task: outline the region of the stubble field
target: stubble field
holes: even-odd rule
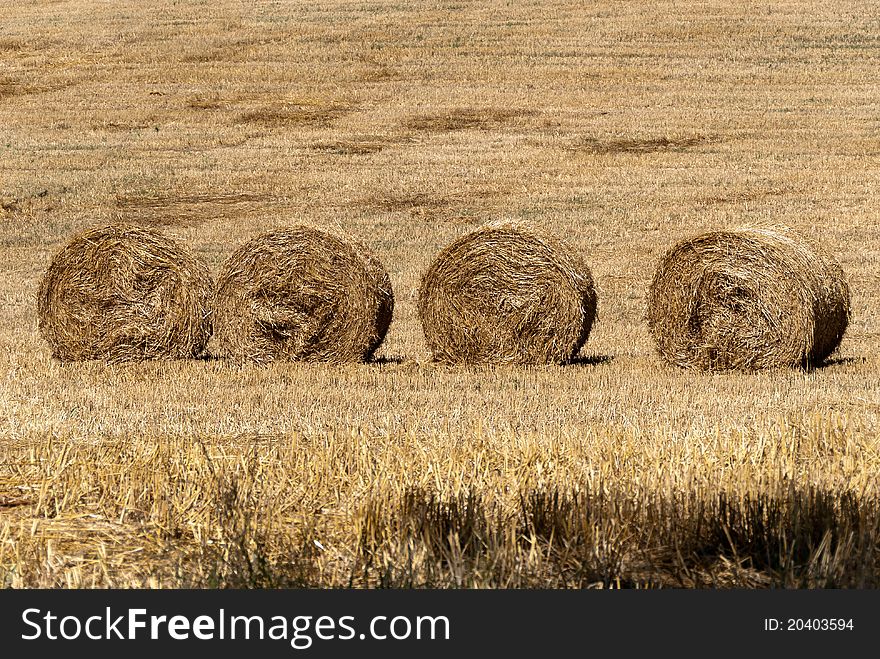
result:
[[[14,587],[483,586],[880,586],[880,509],[878,505],[880,377],[880,19],[869,3],[494,2],[416,3],[356,2],[92,2],[0,2],[0,584]],[[241,243],[264,230],[302,220],[342,231],[372,247],[390,273],[396,299],[394,321],[375,363],[346,366],[283,364],[244,367],[220,360],[59,365],[37,332],[34,292],[54,252],[77,230],[111,219],[159,226],[187,243],[215,269]],[[645,295],[656,261],[673,242],[701,231],[767,221],[790,224],[836,254],[852,286],[852,321],[840,349],[823,369],[711,375],[666,367],[657,358],[645,324]],[[528,220],[575,245],[593,269],[600,317],[577,363],[562,367],[452,368],[431,363],[416,313],[418,279],[440,248],[469,229],[499,218]]]

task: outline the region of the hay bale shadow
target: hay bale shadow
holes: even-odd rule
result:
[[[576,357],[567,363],[568,366],[597,366],[610,364],[614,360],[614,356],[610,355],[590,355],[584,356]]]
[[[400,365],[407,361],[405,357],[399,356],[384,356],[382,357],[377,357],[370,360],[367,363],[373,364],[381,366],[386,365]]]

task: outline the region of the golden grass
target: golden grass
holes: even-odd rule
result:
[[[13,586],[442,585],[628,585],[877,585],[870,522],[877,497],[880,327],[880,193],[874,96],[878,50],[872,19],[857,2],[783,2],[760,8],[736,3],[457,3],[309,3],[291,11],[282,4],[217,2],[209,13],[195,4],[78,2],[8,7],[0,49],[0,256],[0,538],[0,583]],[[75,230],[122,215],[166,226],[215,268],[238,246],[272,226],[297,220],[332,228],[372,246],[389,272],[395,292],[395,319],[374,364],[235,366],[222,361],[62,366],[52,361],[37,332],[34,294],[53,253]],[[656,357],[645,319],[645,294],[659,256],[679,240],[702,232],[770,221],[787,224],[822,243],[847,272],[852,290],[852,320],[839,351],[825,369],[713,375],[664,367]],[[469,369],[431,365],[416,311],[419,278],[441,248],[469,229],[499,218],[530,221],[571,242],[589,261],[603,307],[581,359],[567,367]],[[788,568],[759,557],[781,552],[746,532],[737,520],[806,548]],[[693,528],[702,518],[705,529],[729,532],[736,550],[717,536],[671,538],[663,528]],[[787,523],[816,521],[818,533],[796,536]],[[547,538],[569,528],[567,549]],[[675,541],[683,548],[681,560],[663,551]],[[417,553],[407,575],[406,547]]]
[[[613,429],[592,431],[585,435],[559,434],[551,444],[540,434],[493,434],[478,425],[452,434],[417,433],[369,436],[355,429],[320,434],[160,437],[134,444],[124,437],[103,436],[85,444],[65,436],[28,436],[22,446],[6,447],[3,463],[16,474],[2,480],[6,542],[0,545],[0,564],[17,566],[5,575],[9,585],[149,586],[408,585],[454,585],[451,569],[494,560],[518,568],[502,575],[496,570],[460,571],[463,586],[562,584],[569,561],[589,563],[593,572],[568,576],[582,586],[600,585],[610,574],[626,582],[659,585],[763,585],[782,577],[823,580],[835,576],[820,570],[776,574],[737,564],[730,570],[731,550],[750,551],[747,545],[728,547],[704,537],[706,556],[690,555],[683,539],[680,559],[669,553],[652,562],[650,553],[672,549],[637,543],[633,524],[664,523],[656,510],[677,511],[680,537],[684,539],[693,516],[703,514],[702,504],[723,493],[733,513],[765,492],[764,513],[780,514],[773,500],[804,506],[804,493],[786,501],[782,494],[809,490],[862,500],[876,486],[860,466],[877,466],[876,446],[848,438],[845,420],[834,415],[803,420],[801,426],[767,425],[762,439],[735,430],[703,443]],[[465,554],[448,565],[436,562],[445,541],[443,530],[474,534],[481,544],[457,546]],[[560,548],[579,541],[580,514],[593,514],[587,553],[558,554]],[[611,515],[591,507],[563,510],[579,500],[617,507]],[[529,530],[522,545],[503,539],[523,522]],[[837,536],[825,551],[818,548],[823,533],[807,551],[832,553],[844,547]],[[416,552],[407,569],[407,538],[413,539]],[[555,539],[544,535],[567,518],[574,526],[556,528]],[[552,505],[553,492],[568,494]],[[707,470],[707,457],[719,462]],[[876,532],[854,524],[852,530]]]

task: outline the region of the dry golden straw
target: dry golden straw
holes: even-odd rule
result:
[[[208,268],[184,246],[154,229],[122,224],[111,224],[90,229],[75,235],[55,256],[40,283],[38,295],[38,318],[40,332],[52,349],[53,356],[63,361],[99,359],[111,362],[157,358],[190,358],[202,355],[211,333],[210,306],[213,283]]]
[[[241,360],[263,362],[282,360],[345,362],[369,360],[381,344],[391,322],[394,302],[389,274],[365,246],[309,226],[297,226],[261,234],[243,245],[227,259],[218,278],[214,315],[216,348],[219,355]]]
[[[832,258],[785,227],[751,227],[708,233],[678,243],[660,261],[648,294],[648,322],[660,355],[671,364],[707,370],[741,369],[746,370],[820,364],[835,350],[844,335],[849,319],[850,291],[841,268]]]
[[[419,294],[419,312],[426,340],[435,360],[449,363],[498,363],[543,364],[564,363],[575,358],[588,336],[595,318],[597,300],[590,269],[570,246],[523,223],[500,222],[487,225],[461,237],[446,247],[437,257],[422,278]]]

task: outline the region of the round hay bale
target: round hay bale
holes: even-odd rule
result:
[[[759,227],[707,233],[678,243],[660,261],[648,292],[647,319],[659,353],[667,362],[680,366],[708,370],[750,370],[819,364],[829,356],[839,344],[847,327],[850,309],[850,292],[842,269],[832,258],[785,227]]]
[[[278,360],[345,362],[370,360],[384,339],[392,318],[394,300],[389,274],[366,246],[309,226],[296,226],[263,233],[241,246],[225,262],[218,277],[214,311],[214,325],[217,354],[235,359],[262,362]]]
[[[418,308],[426,341],[435,360],[448,363],[478,363],[559,364],[573,360],[587,339],[596,316],[597,297],[590,270],[586,264],[570,246],[523,223],[500,222],[487,225],[457,239],[440,252],[421,279]]]
[[[183,245],[154,229],[124,224],[112,224],[88,229],[74,236],[55,256],[40,283],[38,294],[38,324],[41,334],[51,347],[53,356],[63,361],[98,359],[112,362],[161,358],[194,358],[203,353],[211,333],[210,306],[213,283],[208,267]]]

